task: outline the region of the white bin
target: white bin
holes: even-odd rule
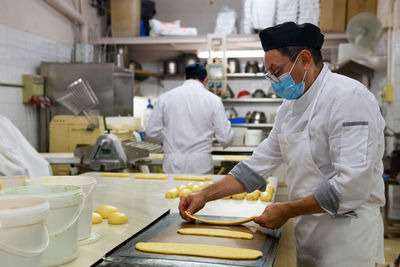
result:
[[[256,146],[260,144],[262,142],[263,134],[262,130],[254,129],[249,129],[246,134],[245,137],[245,145],[250,146]]]
[[[82,210],[83,198],[82,190],[80,187],[67,185],[37,185],[35,186],[27,186],[10,188],[0,191],[0,194],[9,195],[30,195],[39,196],[47,199],[50,205],[50,210],[48,219],[46,224],[50,237],[50,242],[48,247],[43,254],[43,262],[45,266],[53,266],[62,264],[70,261],[76,258],[78,254],[78,227],[77,220]]]
[[[24,186],[25,184],[25,179],[29,178],[26,176],[21,175],[19,176],[0,176],[0,190],[7,188],[20,186]]]
[[[83,240],[89,238],[91,234],[92,221],[93,203],[93,196],[94,190],[96,186],[96,179],[92,177],[88,176],[49,176],[47,177],[39,177],[26,180],[26,185],[45,184],[73,185],[74,185],[82,188],[85,198],[84,205],[81,215],[79,216],[78,223],[79,240]]]
[[[17,196],[0,196],[0,266],[25,267],[25,266],[36,267],[42,266],[42,255],[49,245],[49,236],[45,224],[49,211],[49,204],[47,200],[39,197]]]

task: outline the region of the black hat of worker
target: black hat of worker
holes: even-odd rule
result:
[[[324,41],[324,35],[320,32],[320,28],[311,23],[297,24],[293,22],[287,22],[271,27],[267,28],[263,30],[259,33],[259,37],[261,41],[264,51],[268,51],[274,49],[293,46],[302,46],[312,48],[320,49]]]
[[[185,72],[186,76],[191,77],[198,77],[199,75],[205,77],[207,76],[207,72],[205,66],[199,63],[195,63],[193,64],[187,65],[185,68]]]

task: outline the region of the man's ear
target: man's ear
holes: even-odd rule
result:
[[[203,85],[206,86],[208,81],[208,77],[206,77],[203,81]]]
[[[298,59],[305,68],[307,70],[311,69],[313,61],[311,53],[309,50],[302,50],[300,53],[299,58],[300,59]]]

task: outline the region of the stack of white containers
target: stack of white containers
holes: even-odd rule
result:
[[[56,266],[70,261],[76,258],[78,254],[78,240],[82,240],[88,244],[87,240],[92,239],[91,218],[93,207],[93,195],[96,184],[96,178],[85,176],[51,176],[34,178],[25,180],[26,177],[14,176],[0,176],[0,201],[0,252],[1,266],[44,266]]]

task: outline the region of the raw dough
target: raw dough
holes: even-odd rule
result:
[[[202,219],[190,214],[189,213],[185,211],[186,215],[190,218],[207,224],[222,225],[240,225],[248,222],[253,220],[256,216],[253,216],[242,220],[236,221],[224,221],[208,220]]]
[[[186,189],[187,189],[186,185],[181,185],[177,187],[177,190],[180,192]]]
[[[119,212],[119,209],[113,206],[109,205],[103,205],[94,211],[102,216],[102,218],[106,219],[110,216],[109,215],[115,212]]]
[[[130,177],[130,174],[128,173],[114,173],[110,172],[112,173],[102,173],[101,176],[106,177]]]
[[[96,224],[101,223],[103,219],[101,215],[95,212],[93,212],[92,215],[92,224]]]
[[[221,198],[225,200],[231,199],[232,196],[227,196],[225,197]]]
[[[267,191],[271,191],[272,194],[275,190],[274,186],[270,184],[268,184],[266,190]]]
[[[260,197],[261,201],[267,202],[271,202],[272,198],[272,193],[270,191],[266,191],[266,192],[261,193]]]
[[[212,180],[212,178],[210,177],[194,176],[177,176],[173,178],[176,180],[186,180],[197,181],[201,181]]]
[[[239,200],[243,200],[245,197],[247,193],[245,192],[243,193],[232,195],[232,199]]]
[[[202,189],[199,187],[200,186],[195,184],[192,188],[192,192],[196,192],[200,190]]]
[[[141,251],[157,253],[178,255],[197,256],[216,258],[231,259],[238,259],[242,260],[249,259],[256,259],[263,256],[262,252],[257,250],[231,247],[200,244],[174,243],[162,243],[144,242],[140,242],[136,244],[136,249]]]
[[[168,179],[168,175],[166,174],[150,173],[138,173],[135,175],[135,179],[156,179],[161,180]]]
[[[251,193],[246,195],[246,199],[249,201],[254,201],[258,200],[259,196],[262,193],[260,192],[262,191],[256,190]]]
[[[117,225],[120,224],[124,224],[128,222],[128,217],[124,214],[119,212],[115,212],[111,214],[110,214],[108,218],[108,222],[109,224],[113,224]]]
[[[176,198],[178,196],[179,192],[175,187],[174,189],[172,189],[167,192],[166,191],[165,197],[168,198]]]
[[[217,229],[197,228],[183,228],[185,229],[180,229],[176,231],[181,234],[192,235],[210,236],[217,237],[235,238],[240,239],[253,239],[253,235],[252,234],[238,231],[234,231],[221,229]]]
[[[190,194],[191,192],[192,194],[192,190],[187,188],[181,191],[179,191],[179,197],[182,197]]]

